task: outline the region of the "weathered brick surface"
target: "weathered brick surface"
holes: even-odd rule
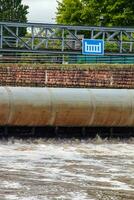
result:
[[[18,66],[13,67],[3,66],[4,67],[0,67],[0,85],[3,86],[23,86],[44,87],[86,87],[86,88],[90,87],[95,88],[93,87],[100,88],[134,88],[134,68],[129,67],[123,68],[111,69],[103,67],[102,69],[69,69],[56,68],[52,67],[47,68],[41,67],[31,67],[27,66],[17,67]]]

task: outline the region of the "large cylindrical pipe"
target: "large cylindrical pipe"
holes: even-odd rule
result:
[[[134,126],[134,90],[120,89],[93,89],[59,88],[44,88],[10,87],[0,87],[0,125],[19,126],[69,126],[67,127],[76,126],[112,126],[116,127],[125,126]]]

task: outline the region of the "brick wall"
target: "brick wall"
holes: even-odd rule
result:
[[[45,87],[45,86],[52,87],[90,87],[95,88],[93,87],[100,88],[134,88],[134,67],[127,65],[128,66],[116,67],[110,67],[106,65],[102,67],[103,66],[98,66],[94,68],[93,66],[86,67],[74,66],[67,67],[55,66],[51,67],[41,65],[39,66],[19,65],[13,65],[8,64],[4,65],[0,65],[0,85],[3,86],[24,86]]]

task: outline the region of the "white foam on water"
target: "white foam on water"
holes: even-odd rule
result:
[[[19,142],[5,144],[1,143],[0,148],[0,171],[1,175],[0,180],[0,192],[2,193],[10,190],[10,195],[5,194],[5,198],[10,200],[14,199],[25,200],[42,200],[42,197],[38,194],[43,193],[43,200],[48,199],[53,199],[55,193],[55,199],[60,199],[82,200],[86,200],[90,198],[93,200],[95,199],[85,191],[89,188],[93,188],[97,190],[101,190],[122,191],[127,193],[130,192],[134,192],[133,184],[134,180],[134,144],[122,142],[116,144],[112,143],[106,143],[96,144],[84,142],[76,142],[64,143],[54,141],[50,142],[27,143],[17,141]],[[16,189],[21,191],[26,192],[25,196],[18,196],[14,193]],[[65,190],[65,194],[61,193]],[[73,191],[69,191],[73,189]]]
[[[0,188],[1,186],[4,190],[4,188],[13,189],[19,189],[23,186],[21,184],[17,182],[7,181],[3,181],[2,183],[1,181],[1,185]]]
[[[81,192],[73,192],[75,193],[71,192],[68,194],[71,196],[69,196],[71,200],[90,200],[94,200],[92,197],[89,199],[89,196],[87,196],[87,193],[83,192],[79,193]]]
[[[5,198],[7,200],[18,200],[19,198],[15,195],[5,195],[4,199]]]

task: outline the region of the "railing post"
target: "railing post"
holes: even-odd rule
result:
[[[64,50],[64,29],[62,29],[62,53]]]
[[[120,33],[120,53],[122,53],[122,30]]]
[[[32,25],[31,30],[32,40],[31,45],[32,51],[34,48],[34,27]]]
[[[3,25],[1,25],[0,32],[0,47],[2,50],[3,46]]]
[[[19,33],[19,29],[20,28],[16,27],[16,34],[18,37]],[[17,37],[16,39],[16,49],[18,46],[19,41]]]

